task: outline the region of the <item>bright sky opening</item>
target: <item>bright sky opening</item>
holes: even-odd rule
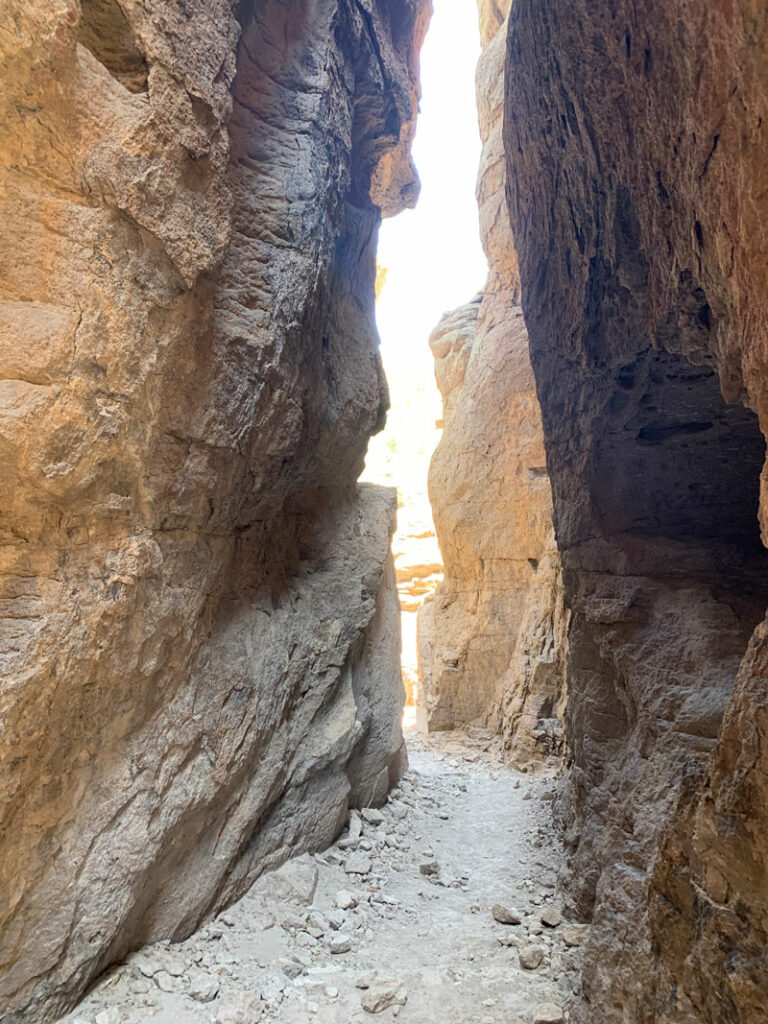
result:
[[[427,339],[443,313],[469,301],[485,282],[488,266],[480,243],[478,211],[475,192],[481,150],[475,95],[475,68],[481,52],[476,0],[434,0],[434,13],[421,54],[422,97],[413,154],[423,186],[417,207],[383,222],[379,235],[378,264],[388,272],[377,303],[377,318],[392,404],[385,432],[370,442],[364,479],[398,486],[405,506],[426,502],[426,477],[429,458],[439,436],[434,425],[441,415],[441,401],[434,382],[433,360]]]

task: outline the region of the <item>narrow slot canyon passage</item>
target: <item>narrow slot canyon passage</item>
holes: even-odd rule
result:
[[[768,9],[749,0],[697,5],[685,0],[6,0],[0,42],[0,1024],[768,1024],[768,247]]]
[[[61,1024],[202,1024],[245,1024],[266,1019],[281,1024],[360,1024],[367,1019],[463,1024],[556,1023],[576,986],[588,926],[564,919],[558,877],[563,852],[551,814],[560,767],[559,678],[532,697],[539,714],[531,736],[508,720],[508,737],[501,735],[502,697],[519,692],[511,652],[526,614],[528,581],[538,578],[542,539],[504,526],[511,506],[503,487],[523,469],[544,517],[549,512],[542,453],[528,451],[522,437],[515,465],[502,457],[503,433],[515,417],[530,418],[529,432],[537,431],[529,373],[523,382],[529,393],[494,425],[470,412],[494,372],[506,388],[508,372],[527,367],[518,308],[509,331],[497,319],[518,301],[516,273],[490,236],[499,230],[497,185],[501,105],[486,111],[479,131],[475,74],[482,47],[476,8],[438,1],[420,55],[421,113],[412,151],[422,184],[419,204],[381,225],[377,254],[377,319],[390,402],[386,427],[369,441],[362,481],[397,489],[397,528],[391,540],[400,612],[401,664],[405,693],[403,726],[410,764],[381,807],[352,808],[338,842],[316,854],[304,854],[258,879],[245,895],[184,941],[149,944],[109,971]],[[523,565],[517,589],[506,595],[508,555]],[[500,50],[481,69],[480,91],[499,66]],[[509,755],[510,738],[517,730],[529,746]],[[447,551],[447,578],[439,545]],[[480,172],[480,224],[476,188]],[[466,374],[473,357],[477,377]],[[492,402],[492,419],[504,411]],[[501,30],[501,19],[484,29]]]

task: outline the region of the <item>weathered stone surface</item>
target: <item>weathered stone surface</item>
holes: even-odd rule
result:
[[[506,172],[502,144],[505,14],[495,3],[479,3],[484,49],[477,72],[478,109],[483,146],[477,193],[483,242],[490,267],[485,291],[466,306],[446,315],[430,339],[444,407],[444,433],[430,466],[429,489],[446,576],[420,614],[421,693],[431,729],[449,729],[478,720],[502,733],[510,755],[523,761],[562,748],[562,730],[558,716],[562,713],[566,616],[560,595],[559,568],[551,520],[551,496],[525,326],[519,304],[519,277],[505,201]]]
[[[632,1020],[665,1024],[756,1024],[764,1019],[768,974],[767,798],[766,569],[765,446],[758,422],[766,422],[768,264],[763,226],[768,214],[766,131],[768,112],[768,17],[753,4],[698,5],[682,0],[603,3],[518,0],[511,11],[506,74],[505,148],[510,170],[510,207],[520,263],[523,304],[541,407],[567,597],[573,611],[569,653],[567,733],[575,764],[560,809],[566,821],[572,858],[571,902],[594,921],[586,948],[584,999],[576,1018],[594,1024]]]
[[[8,1021],[41,1021],[66,1008],[93,976],[137,944],[190,932],[199,920],[241,893],[258,872],[291,854],[329,842],[345,822],[348,803],[377,803],[402,767],[396,597],[387,553],[394,508],[390,493],[355,486],[369,433],[381,426],[387,402],[373,319],[376,232],[381,208],[390,213],[412,202],[417,187],[407,152],[415,115],[417,51],[427,18],[425,3],[176,2],[36,1],[5,6],[0,44],[0,677],[0,1004]]]

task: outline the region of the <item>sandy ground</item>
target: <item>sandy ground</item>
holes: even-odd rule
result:
[[[560,854],[551,821],[552,771],[524,775],[499,763],[489,736],[450,733],[422,740],[411,730],[409,771],[379,815],[352,813],[349,832],[323,854],[302,857],[260,879],[244,898],[182,944],[161,943],[140,951],[107,975],[64,1021],[103,1024],[249,1024],[258,1020],[290,1024],[360,1024],[372,1020],[422,1024],[527,1024],[567,1020],[567,997],[577,977],[584,928],[559,921],[555,867]],[[493,905],[503,905],[520,924],[500,923],[493,917]]]

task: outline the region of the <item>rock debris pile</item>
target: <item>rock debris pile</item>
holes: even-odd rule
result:
[[[289,1024],[359,1024],[372,1018],[424,1024],[554,1024],[567,1020],[566,1005],[578,974],[584,926],[564,923],[554,871],[560,850],[551,822],[552,767],[527,775],[501,765],[489,735],[445,734],[415,744],[411,767],[382,808],[352,811],[343,837],[323,853],[301,856],[261,878],[241,900],[183,943],[160,942],[136,953],[106,976],[63,1024],[248,1024],[261,1020]]]

